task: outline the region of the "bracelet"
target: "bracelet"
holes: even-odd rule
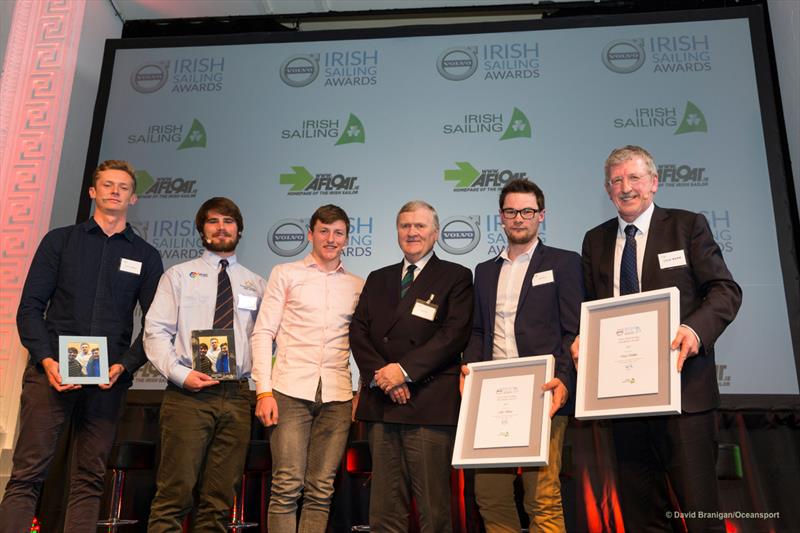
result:
[[[263,392],[257,395],[257,400],[259,400],[266,397],[273,397],[273,393],[270,391],[266,391],[268,392]]]

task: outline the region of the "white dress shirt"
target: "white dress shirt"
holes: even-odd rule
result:
[[[191,330],[213,329],[220,256],[206,250],[203,255],[193,260],[173,266],[165,272],[161,278],[152,304],[146,316],[143,340],[147,357],[160,373],[180,387],[192,369]],[[252,365],[249,344],[249,337],[257,317],[258,304],[263,296],[266,282],[263,278],[239,264],[235,255],[227,258],[229,264],[227,270],[231,283],[234,300],[234,333],[236,352],[236,373],[239,378],[249,377]],[[249,302],[241,301],[243,296],[256,298],[255,309],[247,309]]]
[[[314,401],[320,379],[322,384],[321,394],[323,402],[344,401],[352,399],[352,380],[349,359],[349,326],[364,283],[363,279],[345,270],[341,263],[336,270],[329,272],[322,270],[312,256],[308,255],[302,260],[275,266],[270,275],[265,295],[251,339],[253,352],[253,376],[258,394],[275,390],[294,398]],[[272,358],[273,339],[277,345],[274,364]]]
[[[522,288],[529,265],[535,249],[539,241],[538,237],[527,250],[512,261],[509,257],[507,248],[502,251],[498,259],[503,261],[498,279],[492,354],[493,359],[519,358],[514,329],[517,309]]]

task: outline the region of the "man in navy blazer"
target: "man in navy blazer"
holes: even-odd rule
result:
[[[403,261],[372,272],[367,278],[350,326],[350,346],[360,372],[361,382],[356,418],[366,421],[373,468],[369,520],[372,532],[406,533],[411,495],[416,499],[422,532],[443,533],[451,532],[450,473],[452,450],[460,403],[458,389],[461,354],[468,341],[473,309],[472,275],[468,268],[439,259],[432,251],[439,234],[438,216],[430,205],[420,200],[403,205],[397,217],[398,242],[404,256]]]
[[[475,305],[471,338],[464,355],[464,363],[549,354],[556,358],[555,378],[541,387],[553,391],[549,462],[546,467],[523,467],[524,507],[531,520],[531,530],[550,532],[565,532],[559,479],[562,447],[568,415],[574,413],[575,370],[570,357],[570,347],[578,333],[583,290],[580,257],[577,253],[546,246],[539,239],[539,227],[545,216],[545,196],[536,184],[527,180],[515,179],[507,183],[500,195],[500,213],[509,245],[500,255],[477,266],[475,276]],[[475,476],[475,494],[487,533],[517,531],[521,528],[514,497],[515,468],[477,469]],[[462,366],[462,372],[468,374],[467,366]]]
[[[652,201],[658,187],[657,169],[652,157],[644,148],[629,145],[612,151],[605,164],[605,189],[618,211],[618,216],[588,231],[583,241],[582,258],[587,300],[591,300],[675,286],[680,290],[680,326],[670,348],[679,350],[678,369],[681,373],[682,415],[615,419],[612,426],[618,466],[619,492],[626,531],[672,531],[668,515],[674,509],[669,496],[669,486],[674,493],[689,531],[724,531],[724,522],[714,519],[698,519],[696,513],[720,511],[715,467],[718,448],[715,412],[719,399],[713,344],[735,317],[741,304],[741,288],[733,279],[703,215],[683,210],[658,208]],[[625,249],[632,249],[631,259],[635,259],[635,276],[621,273]],[[576,364],[579,340],[571,347]]]

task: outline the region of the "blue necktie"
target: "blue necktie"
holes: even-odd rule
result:
[[[624,230],[626,238],[621,260],[620,269],[620,295],[634,294],[639,292],[639,285],[637,271],[637,249],[635,235],[637,230],[636,226],[631,224],[626,226]]]

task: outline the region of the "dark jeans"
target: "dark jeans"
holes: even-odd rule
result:
[[[69,495],[64,532],[84,532],[95,531],[104,484],[105,464],[113,444],[119,417],[124,407],[128,383],[119,383],[107,391],[86,384],[79,390],[60,393],[51,388],[44,372],[34,365],[29,365],[24,372],[21,401],[20,434],[14,451],[12,472],[0,508],[0,533],[19,533],[30,529],[42,483],[45,479],[60,437],[69,421],[76,418],[74,447],[76,468],[69,479]]]
[[[152,504],[148,527],[148,533],[169,532],[180,532],[182,520],[193,508],[193,490],[197,484],[198,499],[193,531],[212,532],[226,532],[236,488],[240,482],[249,443],[251,412],[250,393],[247,382],[224,382],[195,393],[170,385],[165,392],[160,413],[161,451],[157,482],[157,492]]]

